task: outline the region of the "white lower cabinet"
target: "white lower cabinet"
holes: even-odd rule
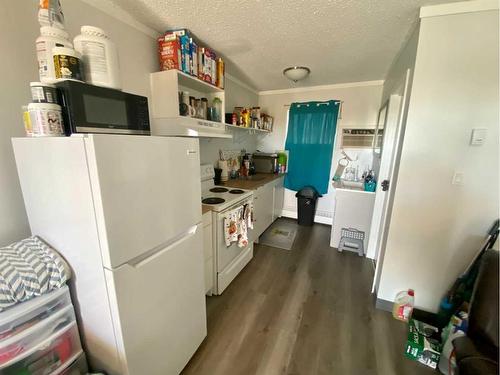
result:
[[[283,208],[284,195],[283,178],[279,178],[260,187],[254,191],[254,219],[255,217],[253,236],[253,240],[258,240],[259,236],[280,216]]]
[[[273,184],[273,219],[272,217],[273,222],[278,218],[282,216],[282,212],[284,203],[284,177],[282,177],[272,182],[274,183]]]
[[[211,295],[212,293],[214,278],[214,272],[213,237],[212,212],[210,211],[203,214],[203,239],[204,261],[205,291],[207,295]]]

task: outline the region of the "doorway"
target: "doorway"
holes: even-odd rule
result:
[[[385,251],[385,247],[390,223],[390,219],[400,157],[404,134],[405,110],[407,106],[411,71],[408,69],[404,79],[380,109],[373,149],[374,155],[374,163],[378,160],[378,180],[371,226],[367,252],[367,257],[375,260],[375,273],[371,291],[376,293],[379,283]]]

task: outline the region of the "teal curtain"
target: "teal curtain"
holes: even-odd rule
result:
[[[293,103],[289,111],[289,121],[285,149],[289,151],[288,172],[285,178],[285,187],[296,192],[305,186],[312,186],[321,194],[327,193],[328,188],[337,119],[340,105],[340,101],[331,100],[326,102]]]

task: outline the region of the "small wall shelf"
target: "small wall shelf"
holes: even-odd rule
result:
[[[227,128],[232,129],[238,129],[240,130],[249,132],[251,134],[268,134],[272,132],[267,130],[254,128],[240,126],[229,124],[225,124]]]
[[[207,82],[203,81],[198,78],[177,70],[171,70],[176,72],[178,76],[178,84],[185,87],[190,88],[198,92],[203,93],[215,93],[219,92],[223,94],[224,90]],[[163,72],[158,72],[161,73]]]
[[[215,97],[220,98],[222,111],[221,115],[223,119],[224,113],[225,94],[224,90],[211,84],[177,70],[168,70],[150,74],[152,96],[151,109],[152,135],[180,136],[231,138],[233,136],[226,130],[225,124],[221,119],[220,123],[203,119],[181,116],[179,110],[179,92],[184,91],[189,92],[189,95],[198,98],[205,97],[211,103]]]

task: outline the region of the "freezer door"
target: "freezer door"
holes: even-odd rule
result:
[[[116,328],[116,334],[119,342],[118,349],[123,364],[121,375],[134,374],[162,375],[177,374],[182,370],[203,340],[207,333],[206,324],[202,238],[202,227],[197,225],[170,243],[145,257],[140,257],[114,270],[105,270],[115,321],[120,321]]]
[[[173,238],[189,227],[201,222],[201,198],[199,148],[198,139],[139,136],[105,135],[90,135],[86,140],[89,168],[104,266],[110,269],[115,268]]]

